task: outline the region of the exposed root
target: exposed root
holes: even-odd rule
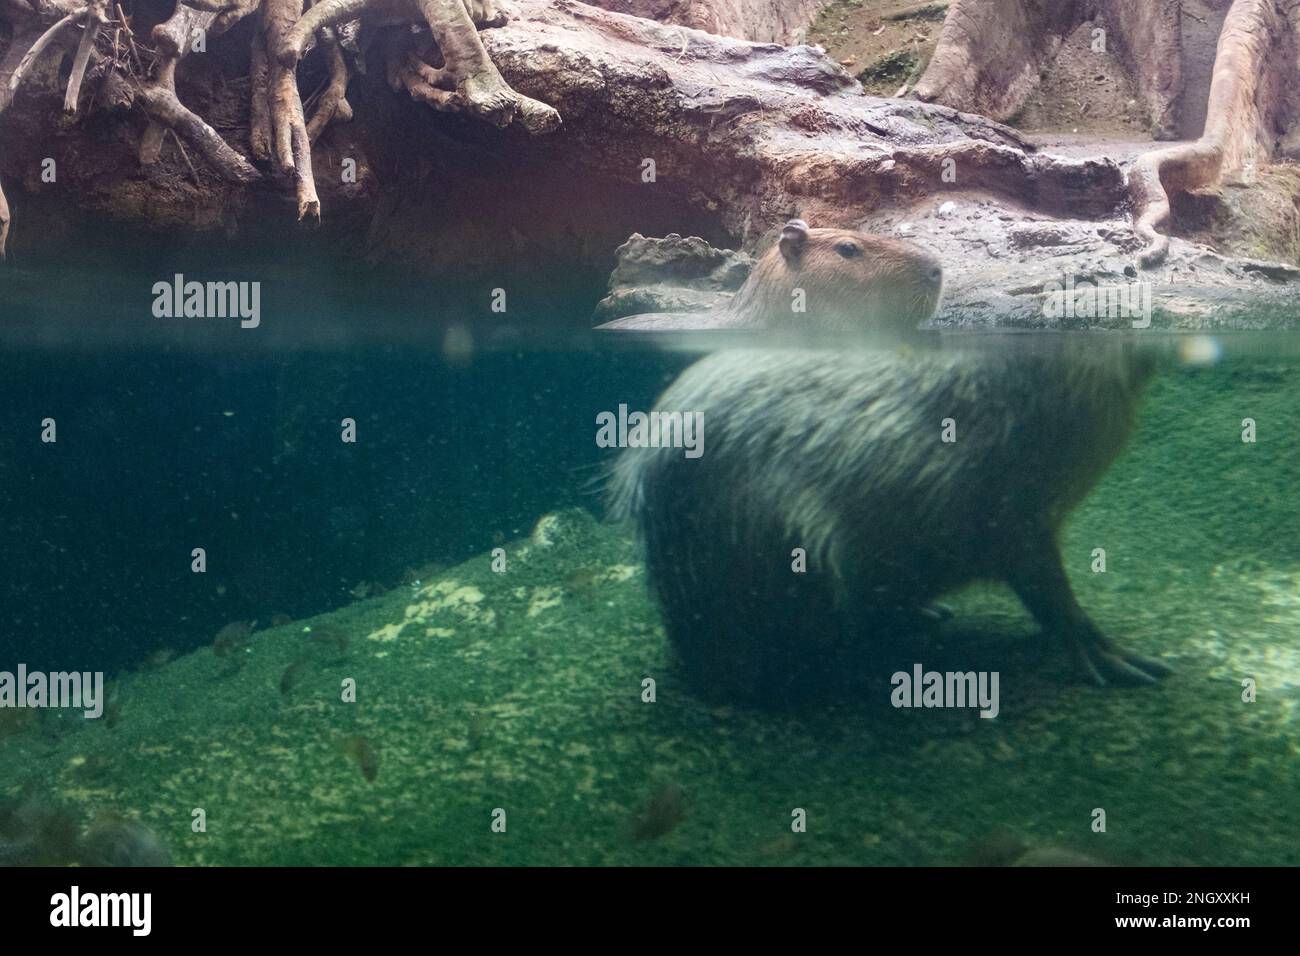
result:
[[[34,41],[15,69],[0,100],[1,111],[40,57],[51,45],[65,46],[75,28],[82,26],[64,99],[65,111],[76,113],[85,77],[102,75],[108,102],[136,106],[150,118],[137,153],[142,166],[158,163],[165,135],[170,131],[196,184],[200,177],[185,148],[187,144],[229,182],[246,183],[259,179],[261,173],[206,122],[182,104],[176,94],[176,64],[190,52],[196,30],[217,37],[245,17],[260,10],[262,22],[252,42],[249,116],[251,153],[294,182],[299,219],[320,219],[320,205],[312,172],[311,147],[332,121],[353,118],[346,94],[351,72],[334,26],[364,17],[367,31],[386,23],[426,22],[437,45],[427,44],[426,55],[444,64],[436,68],[400,39],[387,57],[390,83],[438,109],[469,113],[501,128],[518,119],[531,133],[545,133],[560,125],[559,113],[546,104],[517,94],[501,77],[478,36],[478,27],[503,25],[506,19],[493,0],[325,0],[304,12],[302,0],[182,0],[169,18],[151,31],[157,55],[151,66],[144,62],[118,0],[85,0],[85,5],[62,16]],[[323,46],[329,79],[315,100],[310,122],[306,121],[296,73],[299,60],[314,43]],[[0,192],[0,258],[11,217]],[[102,54],[95,45],[111,24]]]
[[[118,1],[115,5],[117,20],[121,30],[126,34],[128,46],[131,52],[133,68],[137,69],[141,68],[142,62],[135,40],[135,35],[121,5]]]
[[[314,144],[331,120],[337,117],[341,122],[352,119],[352,110],[345,97],[349,76],[348,68],[338,41],[332,31],[325,31],[327,37],[325,45],[329,62],[330,78],[325,90],[319,99],[314,113],[308,125],[307,130],[310,142]]]
[[[190,39],[196,30],[209,30],[216,16],[214,12],[197,10],[179,3],[171,18],[155,27],[151,35],[161,57],[151,81],[131,87],[124,95],[143,110],[152,119],[141,139],[137,157],[143,167],[159,162],[166,131],[170,129],[183,135],[193,135],[200,154],[209,157],[219,170],[238,181],[246,181],[248,163],[230,148],[218,149],[211,138],[221,139],[209,126],[180,103],[175,91],[175,73],[177,64],[190,51]]]
[[[8,233],[11,219],[9,207],[2,188],[0,188],[0,262],[4,261],[5,257],[6,243]]]
[[[142,135],[141,140],[137,153],[139,163],[143,166],[149,166],[157,163],[160,159],[162,146],[166,131],[166,127],[159,122],[151,121]]]
[[[153,122],[158,133],[148,132],[146,137],[155,158],[166,130],[170,129],[182,140],[192,145],[209,164],[231,182],[250,183],[261,178],[260,173],[240,154],[228,145],[213,128],[179,102],[170,83],[164,82],[141,83],[137,80],[113,73],[105,80],[109,95],[116,103],[137,105]]]
[[[7,88],[0,98],[0,112],[7,108],[26,76],[43,52],[52,44],[62,39],[76,23],[87,18],[91,14],[88,7],[65,15],[53,24],[35,40],[13,71]],[[10,210],[2,189],[0,189],[0,261],[5,260],[7,238],[11,220]],[[73,105],[82,80],[75,67],[65,100],[72,99]],[[81,75],[86,70],[82,64]]]
[[[462,0],[414,0],[424,20],[428,23],[446,64],[445,69],[456,78],[456,85],[461,96],[464,110],[497,127],[505,127],[513,121],[519,108],[517,96],[490,61]]]
[[[311,161],[311,142],[308,134],[294,69],[285,67],[279,60],[271,60],[268,77],[268,102],[271,126],[272,157],[277,170],[292,177],[294,181],[299,220],[309,217],[318,221],[320,217],[320,203],[316,193]],[[263,19],[268,52],[279,49],[302,12],[301,0],[264,0]]]
[[[389,86],[395,91],[405,90],[415,99],[441,111],[460,111],[464,105],[463,97],[454,89],[454,81],[448,70],[432,67],[410,43],[401,38],[390,44],[387,49],[386,73]]]
[[[274,52],[274,57],[285,67],[294,68],[305,54],[317,30],[347,22],[358,18],[365,12],[373,16],[393,15],[400,9],[409,9],[405,0],[324,0],[312,7],[300,18],[285,35],[281,44]]]
[[[172,91],[156,86],[143,86],[137,93],[136,101],[152,119],[174,131],[178,136],[194,145],[201,156],[228,180],[239,183],[249,183],[262,178],[257,170],[241,155],[229,146],[218,133],[198,116],[183,106]]]
[[[1088,19],[1103,26],[1112,51],[1125,65],[1158,139],[1174,139],[1175,101],[1182,91],[1180,0],[993,0],[952,0],[931,60],[914,89],[913,96],[1004,121],[1018,113],[1040,81],[1043,72],[1073,30]]]
[[[1148,152],[1138,159],[1129,175],[1129,189],[1134,202],[1134,233],[1147,244],[1136,258],[1140,268],[1153,268],[1160,265],[1168,255],[1169,237],[1162,232],[1169,227],[1171,209],[1170,194],[1208,185],[1216,180],[1222,167],[1223,152],[1217,144],[1205,137],[1195,142]]]
[[[262,4],[262,0],[184,0],[185,5],[198,10],[215,14],[212,24],[212,35],[220,35],[245,17],[257,11]]]
[[[174,129],[168,129],[179,151],[181,156],[189,171],[193,182],[195,186],[200,185],[200,180],[197,172],[186,151],[183,143]]]
[[[445,66],[422,69],[420,63],[395,62],[393,53],[388,55],[389,84],[440,110],[468,113],[501,128],[518,119],[530,133],[543,134],[560,126],[560,115],[548,105],[516,93],[501,76],[487,54],[478,35],[478,28],[503,24],[506,19],[491,0],[324,0],[301,17],[274,52],[282,66],[294,66],[301,59],[318,30],[362,17],[376,21],[389,18],[421,19],[428,25]],[[406,61],[404,52],[396,59]]]
[[[77,21],[83,18],[86,14],[86,10],[80,10],[65,16],[55,23],[35,41],[21,61],[10,78],[9,88],[12,93],[17,91],[25,76],[45,49]]]
[[[269,161],[271,157],[271,124],[269,108],[269,66],[265,33],[263,29],[259,29],[254,35],[251,46],[250,93],[250,147],[254,157],[262,161]]]
[[[1271,130],[1279,116],[1281,85],[1270,74],[1271,59],[1276,58],[1277,39],[1291,27],[1273,0],[1236,0],[1225,19],[1216,56],[1203,136],[1194,142],[1151,151],[1139,158],[1130,174],[1130,194],[1134,203],[1134,232],[1148,244],[1137,258],[1141,268],[1157,267],[1168,254],[1169,238],[1162,233],[1170,226],[1170,194],[1217,185],[1228,175],[1247,170],[1271,158],[1273,147]],[[1290,80],[1295,63],[1273,65]]]
[[[518,119],[533,134],[557,128],[560,115],[548,105],[514,93],[491,62],[478,36],[477,27],[503,25],[506,19],[493,0],[325,0],[304,12],[302,0],[183,0],[151,33],[157,59],[146,63],[118,0],[84,0],[84,5],[63,14],[31,43],[0,94],[0,112],[50,47],[66,48],[76,27],[81,28],[64,97],[64,110],[75,115],[87,75],[102,76],[107,102],[137,107],[150,119],[138,146],[138,160],[144,167],[158,163],[169,130],[195,183],[200,180],[186,143],[226,180],[245,184],[261,178],[257,169],[176,96],[176,68],[190,51],[196,30],[215,38],[248,15],[261,11],[261,24],[252,41],[249,109],[251,153],[294,182],[299,218],[319,220],[321,211],[312,169],[311,148],[333,120],[350,121],[353,114],[346,95],[350,74],[348,60],[332,27],[364,16],[369,31],[379,24],[426,22],[438,46],[427,50],[446,65],[435,68],[404,44],[400,59],[389,58],[391,82],[437,109],[471,113],[499,127]],[[330,76],[307,123],[295,72],[302,56],[316,42],[323,47]],[[5,196],[0,191],[0,259],[4,253],[11,216]],[[112,29],[102,54],[96,47],[107,26]],[[72,4],[61,1],[54,9],[56,16]]]
[[[90,58],[101,28],[107,21],[107,0],[91,0],[86,9],[86,21],[74,60],[65,96],[64,111],[71,114],[76,114],[80,90]]]
[[[540,135],[554,131],[562,124],[562,119],[559,113],[552,107],[545,103],[516,93],[519,110],[519,120],[529,133],[535,135]]]

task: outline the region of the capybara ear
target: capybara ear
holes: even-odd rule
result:
[[[800,219],[791,219],[783,228],[779,244],[780,251],[787,261],[795,261],[801,256],[808,238],[808,226],[806,222]]]

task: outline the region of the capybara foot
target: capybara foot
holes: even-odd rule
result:
[[[1129,686],[1151,684],[1172,673],[1172,668],[1163,662],[1128,651],[1108,639],[1094,628],[1089,627],[1087,632],[1074,638],[1074,646],[1079,665],[1084,675],[1090,682],[1103,687],[1112,685]]]

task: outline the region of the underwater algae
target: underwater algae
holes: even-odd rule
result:
[[[576,508],[543,517],[530,538],[505,544],[506,571],[496,574],[490,554],[320,617],[254,632],[234,669],[210,647],[122,678],[117,724],[78,720],[12,734],[0,743],[0,779],[7,799],[33,789],[63,803],[139,819],[160,835],[178,865],[727,864],[958,864],[981,839],[1009,827],[1031,847],[1054,847],[1117,864],[1295,864],[1300,861],[1296,706],[1300,696],[1300,652],[1286,644],[1300,629],[1300,562],[1294,538],[1268,530],[1296,525],[1289,496],[1272,493],[1297,471],[1296,450],[1280,442],[1233,445],[1243,402],[1260,421],[1276,421],[1298,381],[1294,368],[1256,374],[1245,369],[1177,370],[1155,380],[1133,444],[1067,526],[1063,547],[1079,597],[1106,630],[1177,668],[1160,687],[1099,690],[1073,681],[1068,660],[1039,635],[1008,591],[978,587],[954,596],[955,618],[911,655],[929,666],[993,667],[1003,672],[1001,715],[985,721],[968,712],[896,711],[854,695],[785,713],[713,705],[690,695],[672,664],[630,535]],[[1088,555],[1099,540],[1111,556],[1107,574],[1088,574]],[[1108,832],[1090,833],[1089,812],[1106,807]],[[1258,702],[1241,702],[1242,676],[1259,681]],[[790,832],[795,809],[806,811],[807,833]],[[202,807],[207,832],[192,832],[192,811]],[[355,704],[341,700],[347,678],[355,681]],[[505,810],[505,832],[491,828],[495,810]],[[646,703],[644,679],[654,679],[654,701]]]

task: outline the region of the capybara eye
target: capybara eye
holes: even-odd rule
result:
[[[861,248],[853,242],[843,241],[836,245],[836,250],[843,258],[848,259],[854,258],[860,256],[862,252]]]

